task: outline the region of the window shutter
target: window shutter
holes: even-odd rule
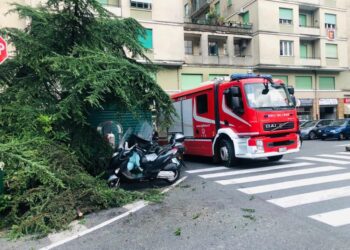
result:
[[[338,58],[337,51],[337,44],[326,44],[326,58]]]
[[[319,89],[322,90],[334,90],[335,88],[335,78],[333,77],[320,77],[319,80]]]
[[[139,37],[139,41],[144,48],[151,49],[153,48],[153,33],[152,29],[147,29],[145,30],[146,34],[145,37],[144,37],[140,35]]]
[[[288,85],[288,76],[278,75],[273,75],[273,79],[279,79],[283,81],[284,83]]]
[[[281,8],[279,9],[280,19],[293,20],[293,11],[294,10],[285,8]]]
[[[296,89],[304,89],[308,90],[312,89],[312,77],[310,76],[296,76]]]
[[[194,88],[199,87],[202,82],[203,82],[203,78],[202,74],[182,74],[181,77],[181,88],[182,90],[186,90]]]
[[[325,14],[325,23],[330,24],[334,24],[335,26],[336,22],[336,15],[332,14]]]

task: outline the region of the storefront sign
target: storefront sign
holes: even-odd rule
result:
[[[350,98],[344,98],[344,103],[346,104],[350,104]]]
[[[322,106],[337,106],[338,104],[338,100],[336,99],[319,99],[319,105]]]
[[[303,107],[308,106],[313,106],[313,99],[309,98],[307,99],[299,99],[300,103],[300,106],[305,106]]]

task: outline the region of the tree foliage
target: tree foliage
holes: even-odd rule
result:
[[[119,19],[108,12],[95,0],[48,0],[45,6],[33,7],[15,4],[12,11],[18,13],[20,17],[31,21],[24,30],[13,28],[0,29],[0,33],[16,49],[13,56],[0,66],[0,161],[5,162],[5,193],[0,199],[0,228],[11,227],[14,236],[32,233],[40,235],[63,228],[76,217],[76,211],[89,212],[112,206],[117,206],[136,198],[143,197],[140,193],[133,193],[109,190],[104,181],[96,177],[102,174],[111,150],[97,133],[88,126],[87,119],[90,110],[101,108],[105,102],[114,102],[131,112],[148,109],[152,104],[163,117],[166,124],[170,122],[170,116],[173,111],[169,97],[155,82],[151,75],[156,69],[144,55],[145,51],[138,41],[138,37],[145,34],[143,27],[132,18]],[[137,58],[145,60],[146,64],[138,63]]]

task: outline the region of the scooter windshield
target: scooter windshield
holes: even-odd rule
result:
[[[139,138],[146,141],[150,142],[152,141],[153,133],[153,128],[147,121],[143,121],[136,127],[135,132],[134,134]]]
[[[119,148],[124,148],[124,146],[125,142],[129,139],[133,132],[133,130],[130,126],[130,128],[128,128],[126,132],[124,134],[119,143]]]

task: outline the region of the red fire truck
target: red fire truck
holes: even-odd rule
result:
[[[294,94],[294,88],[289,88],[280,80],[273,81],[271,75],[241,74],[232,74],[229,81],[217,80],[196,88],[172,95],[173,102],[178,116],[174,118],[174,123],[168,133],[182,132],[185,136],[186,154],[191,155],[214,157],[214,159],[221,161],[227,166],[231,166],[237,163],[240,158],[252,159],[259,158],[267,158],[271,161],[279,161],[285,154],[299,152],[300,146],[298,120],[296,110],[290,94]]]

